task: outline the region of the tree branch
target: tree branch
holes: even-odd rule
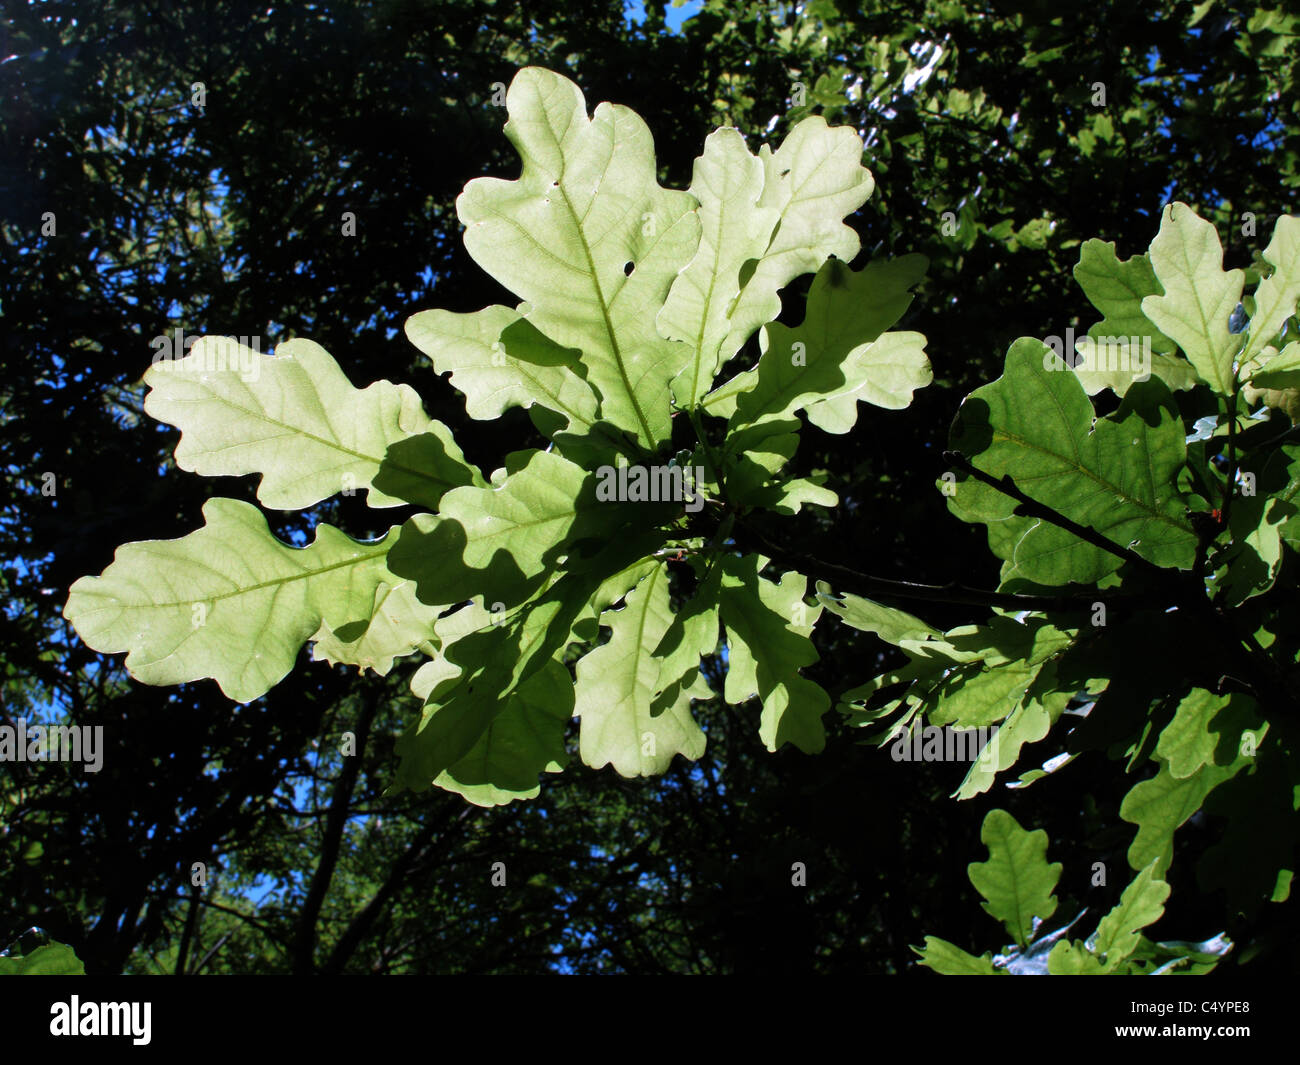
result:
[[[367,697],[356,727],[356,753],[345,760],[335,786],[333,799],[326,821],[321,857],[299,916],[291,950],[293,971],[299,975],[315,972],[315,953],[317,938],[317,924],[339,857],[344,828],[349,817],[352,797],[362,768],[363,754],[373,720],[377,710],[377,695],[372,691]]]
[[[201,888],[196,885],[192,887],[188,911],[178,951],[174,975],[184,975],[190,948],[197,926],[201,893]]]
[[[404,883],[408,875],[435,836],[448,825],[458,808],[448,804],[442,818],[426,820],[406,849],[392,865],[384,882],[362,910],[353,917],[337,941],[320,970],[323,974],[338,975],[351,958],[382,913],[389,900]],[[471,808],[467,805],[459,809],[459,819],[466,817]]]
[[[1039,518],[1070,533],[1079,539],[1118,557],[1140,569],[1156,573],[1162,580],[1168,576],[1167,571],[1143,558],[1128,548],[1121,546],[1091,527],[1082,525],[1024,494],[1015,484],[1009,474],[999,480],[974,466],[960,451],[944,451],[945,461],[958,467],[971,476],[1018,502],[1016,514]]]
[[[836,563],[828,562],[803,551],[794,551],[777,544],[755,528],[738,520],[734,526],[733,539],[738,547],[769,557],[781,566],[827,582],[838,590],[873,598],[887,598],[939,602],[1019,610],[1063,612],[1088,612],[1097,603],[1135,598],[1139,593],[1133,591],[1095,590],[1073,595],[1034,595],[999,592],[973,588],[953,582],[937,585],[898,580],[870,575]]]

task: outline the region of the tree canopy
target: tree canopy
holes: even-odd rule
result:
[[[930,967],[970,965],[1001,945],[979,902],[1026,955],[1060,892],[1094,911],[1101,964],[1166,965],[1143,931],[1237,944],[1221,966],[1293,965],[1296,929],[1286,881],[1294,852],[1293,767],[1289,444],[1254,467],[1260,493],[1212,508],[1252,452],[1283,430],[1244,420],[1263,401],[1288,425],[1288,354],[1269,347],[1294,310],[1286,213],[1296,178],[1294,15],[1248,4],[1093,5],[1075,14],[1046,5],[708,4],[672,31],[659,4],[638,23],[618,4],[575,3],[539,14],[497,3],[396,3],[269,8],[223,2],[160,15],[133,3],[31,6],[11,15],[3,115],[4,449],[14,493],[3,511],[6,661],[3,716],[105,727],[105,766],[5,764],[0,868],[12,937],[37,924],[96,971],[906,971],[924,940]],[[421,694],[464,687],[435,744],[400,736],[419,708],[401,668],[377,675],[421,635],[349,629],[356,604],[400,595],[418,616],[481,594],[509,614],[558,575],[547,542],[520,542],[506,571],[487,546],[452,545],[489,583],[469,590],[430,555],[456,527],[509,519],[485,478],[504,467],[524,494],[565,483],[567,465],[676,453],[690,434],[650,392],[728,419],[727,454],[691,456],[714,494],[718,462],[754,517],[726,532],[750,553],[693,577],[717,583],[729,651],[638,685],[677,708],[676,758],[593,724],[620,704],[612,685],[648,628],[662,641],[700,616],[676,559],[620,589],[603,588],[611,558],[589,567],[582,597],[553,597],[600,645],[575,665],[582,721],[566,735],[576,760],[528,799],[485,810],[443,790],[391,793],[388,785],[452,776],[457,790],[480,801],[505,778],[455,774],[478,742],[462,722],[506,705],[472,691],[477,676],[504,692],[516,661],[490,646],[435,658]],[[183,671],[129,677],[119,656],[94,653],[60,615],[74,580],[129,562],[117,545],[192,536],[201,512],[211,533],[190,554],[276,571],[288,549],[253,556],[224,530],[250,527],[326,557],[391,528],[400,586],[377,581],[302,593],[298,646],[249,645],[258,667],[218,675],[197,648]],[[521,68],[545,68],[597,101],[638,115],[654,145],[620,172],[612,195],[649,199],[593,271],[625,277],[631,305],[613,325],[519,251],[501,221],[547,198],[545,146],[499,132]],[[1020,700],[1003,729],[1032,744],[1068,709],[1067,689],[1095,697],[1067,771],[1043,772],[1010,791],[952,765],[892,760],[883,748],[900,711],[977,723]],[[155,358],[161,348],[261,376],[296,373],[375,438],[312,439],[351,456],[344,467],[261,442],[229,414],[231,397]],[[837,128],[859,142],[819,256],[782,265],[762,182]],[[1112,612],[1103,665],[1057,626],[992,615],[989,594],[1028,595],[1093,581]],[[1051,348],[1018,338],[1072,337],[1148,334],[1154,377],[1132,387],[1051,370]],[[1167,618],[1108,596],[1107,587],[1182,596],[1149,568],[1217,578],[1229,611]],[[646,354],[635,388],[617,362],[587,367],[585,394],[565,360],[604,327]],[[1005,475],[1058,486],[1029,496],[1136,557],[1049,525],[988,483]],[[640,519],[564,526],[586,559],[605,543],[636,552]],[[551,648],[512,709],[523,718],[571,684]],[[769,354],[799,345],[829,359],[816,388],[800,393]],[[1249,774],[1205,737],[1218,729],[1274,745]],[[1025,452],[1070,453],[1106,493],[1085,497],[1059,467],[1034,467]],[[981,590],[900,609],[884,581]],[[1139,439],[1162,471],[1142,495],[1118,438]],[[1236,550],[1216,555],[1184,503],[1197,494]],[[805,601],[811,657],[768,622]],[[1265,644],[1219,676],[1227,625]],[[707,233],[720,181],[748,222]],[[727,308],[698,280],[725,274],[755,295]],[[207,334],[262,339],[264,355],[182,341]],[[538,720],[556,757],[562,762],[569,709]],[[1023,860],[1029,900],[1007,897],[998,869]],[[533,377],[494,378],[493,340]],[[1222,271],[1178,266],[1224,238]],[[1213,298],[1214,329],[1189,327],[1186,304]],[[1194,811],[1213,788],[1217,797],[1181,829],[1161,835],[1179,803]],[[455,613],[435,623],[439,640],[465,636],[472,619]],[[1228,349],[1245,325],[1252,374],[1239,374]],[[522,618],[482,637],[517,642],[535,635]],[[1058,963],[1086,971],[1094,954],[1067,941]],[[1055,420],[1015,399],[1027,387],[1050,399]],[[835,374],[881,358],[857,388]],[[558,449],[512,465],[544,433]],[[690,338],[696,360],[679,366],[669,345]],[[670,290],[656,317],[636,290]],[[553,252],[573,245],[571,229],[541,238]],[[151,580],[185,581],[152,556]],[[1190,442],[1177,420],[1210,419]],[[510,796],[536,790],[515,767]],[[326,632],[306,669],[298,648]],[[720,530],[689,527],[670,547]],[[1221,951],[1179,956],[1207,968]],[[1249,832],[1222,830],[1266,810]],[[757,554],[790,576],[758,573]]]

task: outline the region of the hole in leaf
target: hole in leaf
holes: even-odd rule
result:
[[[625,264],[623,270],[625,276],[630,276],[634,269],[634,263],[630,261]]]

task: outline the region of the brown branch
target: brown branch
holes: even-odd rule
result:
[[[392,865],[383,884],[362,910],[355,915],[337,941],[320,970],[322,974],[339,974],[371,929],[390,899],[403,884],[431,841],[452,819],[452,813],[458,813],[458,819],[464,819],[472,809],[468,805],[458,808],[448,803],[443,819],[431,819],[424,824],[403,853]]]
[[[378,695],[373,691],[368,695],[356,727],[356,753],[345,760],[335,785],[333,797],[326,822],[320,860],[314,874],[298,920],[291,947],[292,970],[297,975],[311,974],[315,969],[315,953],[317,938],[317,924],[340,854],[343,833],[350,814],[351,801],[361,771],[365,746],[378,706]]]

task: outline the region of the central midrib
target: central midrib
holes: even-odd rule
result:
[[[431,475],[429,471],[408,466],[393,460],[386,455],[380,458],[348,448],[339,441],[320,436],[307,430],[275,419],[258,410],[244,406],[231,398],[210,393],[215,401],[247,415],[253,419],[288,431],[292,435],[312,441],[338,452],[381,467],[386,461],[390,468],[436,484],[451,484]],[[253,442],[233,443],[217,449],[205,449],[205,455],[243,446],[252,446]],[[413,439],[421,433],[401,439]],[[267,471],[258,471],[265,477]]]
[[[720,197],[718,219],[714,242],[713,268],[710,272],[710,279],[704,303],[705,312],[702,316],[695,344],[695,357],[690,400],[693,406],[699,404],[699,377],[705,355],[704,342],[708,332],[708,314],[718,278],[718,265],[722,257],[722,236],[725,223],[727,201]]]
[[[618,372],[625,391],[631,403],[648,447],[654,447],[654,436],[635,394],[626,370],[618,341],[600,283],[593,257],[577,214],[567,194],[562,173],[559,180],[559,192],[569,213],[588,267],[588,272],[607,333]]]
[[[188,598],[184,600],[163,602],[153,601],[146,603],[126,605],[138,609],[151,609],[184,606],[190,606],[196,602],[208,602],[215,603],[227,599],[252,593],[266,588],[284,585],[294,581],[309,579],[344,567],[362,564],[387,555],[390,545],[377,550],[331,564],[305,570],[286,576],[239,587],[223,593]],[[280,544],[275,545],[286,551],[302,551],[317,546],[318,541],[304,548],[296,548]],[[389,533],[380,542],[381,546],[389,539]]]
[[[1140,500],[1130,496],[1121,490],[1112,482],[1098,475],[1075,460],[1040,446],[998,427],[994,432],[995,438],[1020,445],[1032,451],[1061,461],[1074,470],[1084,475],[1100,486],[1109,489],[1112,495],[1136,507],[1155,519],[1185,532],[1191,531],[1189,527]]]
[[[641,648],[646,648],[645,633],[649,613],[653,608],[653,593],[662,570],[662,566],[658,566],[647,577],[645,584],[643,606],[638,617],[636,627],[636,647]],[[634,694],[636,688],[640,686],[640,664],[630,672],[629,677]]]

